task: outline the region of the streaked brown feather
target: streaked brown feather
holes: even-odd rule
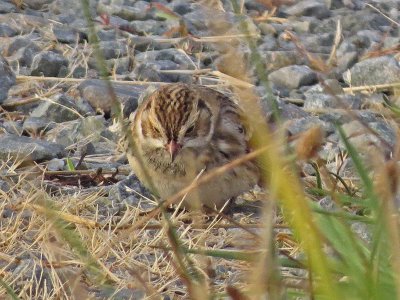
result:
[[[127,148],[128,157],[133,169],[145,186],[152,186],[157,188],[156,194],[165,199],[191,183],[201,170],[210,171],[214,168],[225,164],[247,153],[248,149],[249,134],[244,125],[242,111],[235,101],[231,98],[215,90],[203,86],[178,83],[165,85],[156,90],[140,106],[136,112],[132,122],[132,138],[138,146],[135,154]],[[197,193],[190,193],[186,199],[186,206],[193,207],[196,199],[205,204],[220,207],[226,200],[250,189],[259,179],[258,169],[254,162],[249,161],[219,177],[204,187],[200,187]],[[162,147],[171,140],[182,143],[182,149],[173,162]],[[136,159],[140,156],[144,166],[140,165]],[[146,178],[144,173],[148,173],[150,178]]]

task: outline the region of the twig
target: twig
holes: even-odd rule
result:
[[[213,70],[211,69],[190,70],[181,70],[177,69],[175,70],[160,70],[157,72],[168,74],[183,74],[198,75],[207,74],[211,72]]]
[[[226,81],[232,85],[235,85],[239,87],[250,88],[254,88],[254,85],[250,83],[236,78],[226,74],[219,71],[214,71],[210,72],[210,75],[213,75],[222,79]]]
[[[387,90],[389,90],[395,88],[400,88],[400,82],[397,82],[395,83],[382,84],[374,85],[357,86],[353,87],[343,88],[343,90],[345,93],[349,93],[365,91]]]
[[[366,5],[370,7],[379,13],[387,19],[393,23],[398,26],[400,26],[400,23],[397,22],[388,16],[378,9],[372,5],[368,3]]]
[[[63,176],[84,175],[96,175],[98,171],[96,170],[81,170],[59,171],[52,171],[42,170],[39,170],[35,171],[31,171],[29,172],[25,171],[21,172],[17,172],[13,174],[11,174],[1,175],[4,177],[9,177],[25,175],[34,174],[42,174],[52,176],[58,176],[56,175]],[[116,170],[105,170],[107,171],[102,170],[101,174],[104,175],[111,175],[115,174]],[[127,175],[131,172],[124,170],[118,170],[118,174]]]
[[[100,227],[99,223],[95,221],[86,219],[72,214],[56,210],[36,204],[28,203],[22,203],[24,204],[19,204],[15,206],[13,206],[13,209],[16,210],[31,209],[40,213],[41,214],[46,214],[47,211],[52,210],[57,216],[58,217],[66,221],[71,223],[83,225],[87,227],[92,228]]]
[[[234,35],[225,35],[217,36],[199,37],[187,36],[189,37],[171,38],[156,38],[150,39],[153,41],[159,43],[178,43],[182,41],[188,40],[192,40],[192,41],[201,43],[202,42],[226,42],[226,40],[231,40],[234,38],[245,38],[250,36],[251,37],[258,37],[258,35],[256,34],[249,34],[251,35],[243,34],[236,34]]]
[[[45,93],[45,94],[39,96],[35,96],[21,99],[17,100],[13,100],[12,102],[4,102],[1,106],[7,109],[8,109],[28,104],[37,102],[38,101],[43,100],[43,97],[48,97],[53,95],[59,92],[60,90],[61,89],[57,89],[57,90]]]
[[[282,98],[282,100],[289,103],[298,104],[304,104],[305,102],[305,100],[297,98]]]
[[[20,75],[16,77],[17,84],[18,83],[35,80],[33,81],[62,81],[70,83],[79,83],[89,79],[83,78],[64,78],[54,77],[32,76],[28,76]],[[109,80],[109,82],[114,83],[130,85],[138,85],[165,84],[164,82],[160,82],[140,81],[127,81],[113,80]]]

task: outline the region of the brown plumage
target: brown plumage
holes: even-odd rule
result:
[[[209,172],[216,167],[224,165],[247,153],[249,137],[243,125],[243,117],[241,109],[232,99],[221,93],[203,86],[179,83],[162,86],[150,95],[139,107],[131,118],[130,127],[134,145],[126,142],[126,151],[132,169],[144,185],[164,200],[192,183],[200,172]],[[202,204],[213,207],[221,207],[227,200],[248,190],[256,184],[259,176],[258,169],[251,160],[202,185],[185,197],[185,207],[198,207]]]

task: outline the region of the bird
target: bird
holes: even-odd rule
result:
[[[160,86],[148,96],[129,117],[124,144],[126,155],[133,171],[140,181],[150,192],[164,200],[180,191],[194,182],[198,177],[211,172],[216,168],[225,165],[250,152],[249,142],[251,137],[243,111],[232,97],[211,88],[202,85],[181,83],[171,83]],[[258,182],[260,175],[256,162],[249,160],[198,186],[184,197],[183,206],[187,209],[209,208],[220,209],[225,205],[227,201],[253,188]]]

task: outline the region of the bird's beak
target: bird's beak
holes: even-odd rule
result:
[[[181,146],[179,144],[172,140],[165,146],[167,151],[170,153],[171,161],[172,163],[175,160],[176,156],[181,148]]]

